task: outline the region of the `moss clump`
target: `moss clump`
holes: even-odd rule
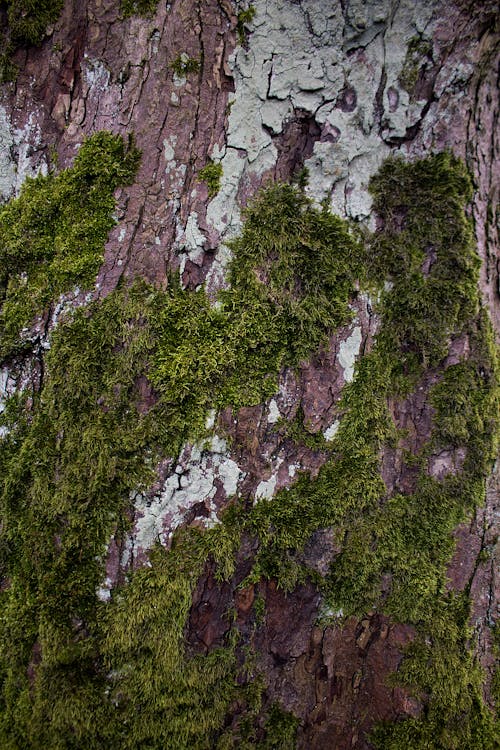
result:
[[[234,255],[229,274],[230,290],[220,297],[225,308],[241,315],[248,304],[264,320],[268,318],[261,341],[257,338],[259,330],[256,326],[253,333],[255,340],[253,346],[256,350],[270,344],[276,336],[276,347],[281,350],[279,366],[295,365],[327,342],[328,333],[351,319],[348,303],[363,265],[364,249],[347,227],[346,223],[331,214],[327,208],[316,209],[298,187],[287,185],[272,185],[265,190],[245,213],[245,225],[241,236],[230,244]]]
[[[28,46],[39,46],[45,38],[48,27],[57,21],[63,8],[63,0],[3,0],[0,4],[0,11],[5,11],[6,26],[0,30],[0,83],[11,81],[15,79],[17,72],[17,68],[11,61],[11,57],[19,47]]]
[[[3,747],[69,747],[68,738],[75,735],[81,747],[94,731],[103,731],[89,716],[95,709],[97,718],[107,713],[102,705],[105,677],[98,642],[101,603],[96,599],[96,590],[104,576],[103,559],[110,533],[123,534],[128,493],[133,482],[140,485],[152,479],[143,455],[154,451],[159,440],[153,415],[142,415],[137,405],[136,379],[145,366],[149,345],[138,324],[141,313],[133,293],[124,306],[122,318],[117,313],[116,293],[88,311],[77,310],[71,323],[59,326],[52,336],[52,346],[46,357],[46,385],[31,407],[21,400],[8,416],[10,432],[1,444],[2,488],[2,576],[10,583],[2,596],[0,625],[2,644],[1,670],[5,705],[0,726]],[[26,668],[31,661],[36,673],[36,688],[30,691]],[[41,654],[37,667],[36,653]]]
[[[168,407],[178,434],[204,422],[207,411],[212,407],[253,405],[260,403],[276,391],[278,373],[282,367],[295,365],[325,342],[331,330],[350,318],[348,303],[353,290],[357,264],[361,263],[362,250],[343,222],[326,211],[315,209],[298,189],[284,184],[268,188],[246,213],[246,221],[242,236],[232,243],[234,258],[229,274],[231,288],[220,295],[218,307],[213,307],[203,292],[186,293],[166,292],[171,301],[158,307],[154,323],[158,346],[151,373],[152,381]]]
[[[220,189],[220,184],[223,172],[222,164],[218,163],[209,162],[206,166],[201,169],[198,174],[198,180],[206,182],[208,191],[209,198],[215,197]]]
[[[117,186],[131,183],[137,169],[139,154],[132,144],[126,146],[120,137],[107,132],[98,132],[84,142],[72,167],[58,174],[28,178],[23,186],[20,196],[0,209],[0,291],[2,306],[0,318],[0,360],[31,346],[29,338],[22,332],[34,322],[35,317],[49,313],[50,305],[56,302],[61,294],[72,291],[75,287],[88,288],[92,286],[103,257],[103,245],[114,222],[112,215],[115,203],[113,194]]]
[[[57,21],[63,7],[63,0],[3,0],[1,4],[7,12],[7,28],[4,32],[10,44],[13,48],[24,45],[31,45],[36,46],[40,45],[44,38],[48,27]]]
[[[276,430],[284,437],[288,438],[297,445],[303,445],[312,450],[325,451],[331,447],[322,432],[313,433],[309,430],[304,422],[304,413],[300,406],[293,420],[288,421],[284,419],[280,419],[276,426]]]
[[[173,551],[167,555],[160,547],[151,557],[153,568],[140,570],[108,611],[104,651],[109,665],[113,670],[110,696],[116,707],[117,730],[112,739],[125,748],[149,747],[170,750],[208,749],[214,746],[214,737],[222,724],[235,690],[234,682],[236,670],[234,644],[229,640],[228,647],[213,650],[208,656],[187,656],[184,644],[184,628],[190,611],[193,589],[202,571],[207,552],[206,542],[196,534],[189,534],[179,540]]]
[[[450,337],[458,336],[479,311],[479,299],[477,289],[480,261],[475,251],[472,227],[464,212],[464,205],[472,196],[471,184],[463,164],[449,154],[444,153],[409,165],[398,159],[388,160],[371,182],[375,210],[383,221],[383,229],[374,235],[371,246],[369,275],[381,282],[390,280],[393,286],[383,299],[383,328],[377,339],[379,352],[384,350],[384,356],[399,360],[400,376],[419,376],[425,368],[437,366],[447,352]]]
[[[239,43],[243,46],[247,44],[248,38],[248,30],[246,26],[251,23],[255,16],[256,10],[253,5],[249,5],[248,8],[240,10],[237,17],[237,27],[236,27]]]
[[[426,747],[424,738],[441,737],[438,719],[443,714],[456,744],[441,744],[436,747],[465,747],[482,737],[480,747],[492,747],[491,717],[481,702],[481,673],[473,665],[463,605],[457,609],[444,594],[446,566],[453,551],[452,531],[484,498],[484,484],[497,450],[499,417],[498,365],[491,327],[480,305],[477,282],[479,262],[473,247],[471,228],[463,208],[470,194],[470,184],[461,163],[449,155],[442,154],[411,165],[389,160],[372,183],[376,204],[385,224],[370,244],[366,272],[373,281],[391,280],[392,289],[383,295],[379,309],[383,319],[374,349],[358,363],[355,381],[345,388],[339,407],[344,414],[335,441],[336,454],[325,464],[314,483],[303,475],[293,487],[268,501],[261,501],[243,521],[243,528],[260,538],[254,574],[277,578],[280,586],[291,590],[306,574],[300,562],[300,552],[314,530],[332,526],[343,547],[322,587],[332,608],[360,616],[374,607],[417,627],[423,644],[430,639],[437,648],[415,650],[405,663],[401,679],[428,695],[429,707],[423,719],[393,731],[401,740],[408,729],[413,740],[393,747]],[[429,394],[436,413],[431,437],[420,456],[410,457],[417,479],[414,493],[389,495],[380,475],[379,456],[383,446],[396,446],[400,439],[388,411],[388,400],[408,396],[431,369],[441,379]],[[458,472],[440,480],[427,476],[427,462],[433,452],[463,448],[466,457]],[[471,353],[463,362],[445,369],[444,362],[451,338],[467,336]],[[437,689],[444,679],[454,684],[453,690]],[[424,668],[429,651],[434,655],[431,669]],[[443,658],[446,641],[450,641],[450,658]]]
[[[426,369],[442,372],[443,382],[432,390],[431,399],[437,412],[430,442],[417,462],[421,466],[414,494],[396,493],[385,501],[385,491],[369,516],[360,517],[346,532],[344,551],[332,571],[344,610],[358,602],[353,611],[361,612],[372,599],[374,580],[380,585],[383,573],[392,577],[392,592],[385,601],[385,609],[400,620],[418,622],[442,585],[445,567],[453,548],[451,531],[484,497],[484,482],[495,454],[498,429],[498,367],[490,327],[484,314],[479,312],[479,296],[477,288],[478,260],[473,246],[471,230],[462,210],[471,190],[461,163],[445,153],[412,165],[389,161],[372,183],[377,207],[382,213],[385,225],[372,244],[372,267],[377,276],[391,280],[393,286],[383,299],[383,320],[374,351],[361,362],[357,380],[345,391],[344,402],[348,410],[338,434],[339,445],[356,444],[361,438],[358,429],[369,435],[372,427],[361,421],[368,392],[374,387],[384,401],[417,387]],[[460,446],[466,450],[467,457],[460,473],[438,481],[427,476],[427,458],[432,452]],[[451,336],[468,336],[473,351],[467,362],[443,371],[443,359],[447,353]],[[353,579],[352,570],[357,567],[364,571],[368,583],[360,586],[363,575]],[[432,266],[425,277],[421,267],[432,253]],[[372,380],[358,380],[371,363]],[[474,383],[476,388],[467,399],[466,391]],[[449,416],[462,413],[462,418]]]
[[[141,284],[129,290],[116,290],[105,299],[75,312],[71,321],[56,327],[46,359],[45,385],[33,408],[21,400],[10,403],[3,418],[10,431],[1,443],[0,462],[3,479],[1,510],[3,521],[0,541],[2,576],[9,581],[0,606],[0,635],[3,645],[0,668],[3,687],[0,732],[2,747],[71,747],[83,747],[123,746],[134,748],[143,742],[174,749],[209,746],[208,728],[221,724],[232,685],[233,648],[191,660],[184,652],[182,634],[196,581],[210,551],[224,576],[231,575],[239,532],[229,533],[230,523],[204,536],[189,534],[167,555],[160,548],[153,557],[153,570],[140,570],[113,605],[105,606],[95,594],[105,576],[104,559],[110,534],[119,542],[129,527],[131,491],[151,484],[157,459],[179,442],[175,423],[168,428],[169,410],[162,401],[145,414],[139,387],[154,355],[155,341],[151,324],[161,294]],[[36,675],[35,688],[30,690],[27,668],[30,663]],[[143,711],[135,710],[145,700]]]
[[[254,681],[252,685],[248,685],[246,691],[242,691],[240,699],[244,704],[245,708],[236,725],[225,731],[219,738],[215,746],[216,750],[234,750],[239,747],[243,750],[251,750],[255,748],[262,750],[288,750],[295,747],[299,720],[292,714],[283,710],[279,703],[272,703],[268,710],[263,709],[263,699],[264,685],[262,681],[258,682]],[[249,695],[250,691],[254,694]]]
[[[401,72],[398,79],[400,84],[411,96],[414,92],[418,79],[421,70],[427,66],[432,59],[432,43],[420,36],[416,36],[409,41],[406,55]]]
[[[120,5],[121,13],[124,18],[128,18],[134,15],[145,16],[153,16],[158,5],[158,0],[121,0]]]
[[[397,682],[422,700],[425,695],[425,708],[420,717],[393,724],[382,724],[373,733],[371,739],[379,750],[405,750],[410,747],[416,750],[448,750],[452,748],[473,748],[479,750],[494,750],[498,745],[498,730],[492,714],[484,704],[482,693],[482,672],[474,657],[471,647],[472,632],[468,624],[470,611],[467,594],[455,595],[450,594],[439,599],[427,613],[425,624],[416,640],[407,649],[403,664],[397,676]]]
[[[179,77],[185,77],[190,74],[199,72],[201,64],[199,59],[189,57],[186,53],[182,53],[169,64],[174,73]]]

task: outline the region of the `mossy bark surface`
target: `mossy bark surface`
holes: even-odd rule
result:
[[[476,15],[458,5],[377,15],[368,3],[362,19],[353,3],[323,8],[329,23],[321,29],[314,8],[276,6],[281,28],[265,4],[111,3],[83,5],[70,23],[68,3],[13,55],[20,77],[2,93],[11,128],[0,136],[20,149],[17,96],[46,97],[36,120],[47,141],[24,160],[34,171],[0,209],[0,356],[1,360],[0,479],[0,744],[7,748],[283,748],[492,749],[497,747],[494,603],[493,467],[498,454],[500,391],[492,274],[494,182],[474,138],[467,163],[440,139],[439,111],[453,124],[462,77],[482,101],[494,48],[489,8]],[[270,57],[266,92],[250,60],[260,60],[263,29],[287,60],[283,34],[292,18],[303,26],[308,68],[281,66]],[[449,72],[446,54],[459,58],[462,41],[446,47],[437,9],[483,33],[476,72]],[[359,86],[379,39],[408,46],[383,62],[371,122]],[[344,82],[314,65],[334,48],[335,22],[341,23]],[[126,62],[112,40],[122,30],[136,35],[143,59]],[[32,66],[47,55],[60,63],[61,80],[51,88]],[[265,101],[257,126],[248,120],[255,92]],[[78,38],[71,61],[63,46],[71,28]],[[160,118],[158,91],[170,102]],[[227,105],[232,73],[237,91]],[[452,76],[446,93],[438,76]]]

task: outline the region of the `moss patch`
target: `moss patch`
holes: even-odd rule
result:
[[[237,21],[237,27],[236,27],[239,43],[244,47],[248,42],[248,38],[249,32],[246,26],[251,23],[255,16],[256,10],[254,6],[250,4],[246,9],[243,9],[238,12]]]
[[[307,476],[269,501],[261,501],[243,521],[244,528],[259,538],[260,546],[252,580],[263,576],[276,578],[281,586],[290,590],[307,575],[300,563],[300,553],[313,531],[333,526],[344,547],[322,587],[331,608],[360,616],[375,607],[398,620],[415,624],[420,635],[401,672],[401,681],[427,697],[424,717],[375,735],[381,749],[391,736],[392,747],[424,747],[431,736],[438,747],[494,747],[491,717],[481,701],[481,675],[473,660],[467,626],[467,601],[462,596],[460,606],[445,594],[445,571],[453,551],[452,531],[484,498],[485,481],[497,452],[499,415],[498,365],[491,327],[480,305],[477,287],[479,261],[474,250],[470,223],[464,217],[464,203],[470,196],[470,184],[461,164],[451,156],[444,154],[410,165],[389,160],[372,183],[376,206],[383,220],[383,228],[373,238],[367,260],[365,281],[391,281],[391,290],[381,298],[382,325],[373,351],[358,363],[355,381],[345,388],[340,406],[345,412],[333,445],[336,453],[312,483]],[[389,496],[380,476],[379,458],[381,449],[398,445],[399,437],[388,410],[388,399],[408,397],[429,371],[439,380],[430,395],[435,414],[431,437],[420,456],[407,457],[417,470],[416,489],[411,495],[397,492]],[[427,476],[427,462],[431,454],[461,448],[466,455],[460,470],[440,480]],[[460,336],[468,339],[470,352],[458,365],[445,366],[450,340]],[[426,666],[432,653],[432,667]]]
[[[60,295],[77,287],[85,289],[92,287],[103,258],[103,248],[109,232],[115,222],[112,216],[115,203],[113,194],[117,187],[131,182],[137,169],[139,154],[132,144],[125,145],[122,139],[107,132],[99,132],[84,142],[72,167],[58,174],[28,178],[23,186],[19,197],[0,209],[0,291],[2,306],[0,318],[0,360],[30,346],[29,336],[22,333],[29,328],[37,316],[47,314]]]
[[[121,0],[120,5],[121,11],[124,18],[130,17],[134,15],[147,16],[153,16],[158,5],[158,0]]]
[[[109,537],[122,538],[129,524],[130,492],[150,483],[160,455],[176,455],[184,441],[202,435],[208,408],[259,402],[275,390],[279,369],[313,350],[335,325],[346,320],[352,283],[351,256],[359,249],[344,224],[327,213],[313,209],[297,189],[281,186],[271,188],[249,212],[244,236],[234,245],[233,288],[221,295],[219,310],[211,306],[205,294],[185,292],[173,280],[165,293],[141,284],[119,290],[58,322],[45,358],[44,388],[31,399],[12,398],[2,418],[10,433],[1,441],[2,489],[2,575],[7,583],[2,598],[0,634],[5,647],[2,655],[3,709],[0,732],[4,747],[98,747],[114,745],[182,748],[209,747],[215,728],[221,725],[234,689],[234,645],[207,658],[192,658],[185,652],[182,636],[194,586],[209,553],[217,562],[220,576],[231,576],[240,532],[237,513],[208,534],[183,536],[171,552],[155,552],[153,569],[139,572],[107,607],[95,595],[104,574],[104,556]],[[27,323],[36,309],[77,279],[89,283],[103,252],[91,243],[88,261],[78,264],[80,243],[67,241],[61,254],[53,254],[54,239],[71,221],[54,201],[42,202],[42,185],[51,199],[54,181],[71,181],[82,173],[88,177],[89,206],[94,210],[92,187],[96,174],[87,172],[92,150],[83,148],[73,169],[61,175],[30,182],[20,199],[6,207],[29,226],[35,244],[26,255],[20,242],[9,250],[18,274],[57,280],[21,320]],[[145,378],[157,404],[148,411],[140,398]],[[105,214],[93,218],[101,232],[110,225],[108,203]],[[306,299],[311,289],[317,290],[323,316]],[[266,217],[280,232],[262,233],[262,218]],[[106,185],[115,183],[115,162],[111,160]],[[58,268],[71,268],[59,283]],[[12,334],[5,349],[12,355]],[[259,277],[271,275],[270,284]],[[48,215],[37,208],[47,205]]]
[[[174,73],[179,77],[185,77],[190,74],[199,72],[201,64],[199,59],[189,57],[187,53],[181,53],[169,64]]]
[[[14,80],[17,72],[16,68],[11,61],[11,56],[19,47],[28,46],[39,46],[45,37],[49,27],[58,20],[63,7],[63,0],[1,0],[0,5],[0,11],[3,11],[6,24],[0,31],[0,83]]]
[[[208,193],[209,199],[213,197],[220,191],[220,184],[223,172],[222,164],[218,163],[209,162],[206,166],[201,169],[198,174],[198,179],[207,183]]]
[[[398,79],[401,86],[411,95],[413,94],[419,77],[420,71],[426,67],[432,59],[432,45],[430,41],[419,36],[415,36],[409,41],[406,55],[401,72]]]
[[[242,532],[256,539],[259,547],[247,582],[270,576],[289,591],[311,574],[301,562],[301,552],[315,530],[332,527],[343,548],[325,581],[314,576],[332,607],[357,615],[375,608],[416,627],[419,637],[409,650],[398,678],[426,701],[422,718],[379,729],[375,739],[380,747],[423,747],[435,736],[437,748],[468,747],[493,748],[491,718],[480,699],[481,676],[470,651],[466,597],[445,595],[445,569],[453,550],[451,531],[484,498],[484,483],[496,450],[498,426],[498,368],[491,330],[477,293],[478,262],[464,209],[471,187],[461,163],[444,154],[413,164],[388,161],[371,184],[383,226],[366,247],[327,208],[314,208],[297,186],[271,185],[249,206],[242,235],[232,243],[230,286],[212,307],[204,292],[186,292],[173,279],[165,292],[137,283],[75,312],[55,329],[45,361],[44,387],[31,401],[18,395],[9,402],[1,420],[11,431],[0,441],[2,474],[0,558],[4,580],[0,619],[2,694],[0,736],[4,747],[131,747],[170,748],[293,747],[297,723],[277,706],[264,709],[263,692],[251,696],[237,662],[245,654],[228,619],[225,646],[206,657],[190,655],[183,638],[194,589],[208,557],[215,559],[219,579],[231,578]],[[154,550],[150,567],[137,571],[107,605],[97,599],[108,538],[124,539],[131,520],[130,491],[149,485],[160,456],[176,456],[184,442],[202,437],[208,409],[258,404],[276,392],[278,373],[315,353],[338,326],[348,323],[357,278],[366,287],[393,285],[380,298],[381,327],[373,350],[359,361],[354,381],[345,388],[340,406],[343,416],[327,462],[314,482],[304,473],[292,488],[247,510],[244,505],[229,507],[220,525],[204,534],[191,530],[179,535],[171,551]],[[89,256],[80,266],[77,241],[65,243],[59,256],[52,248],[60,226],[72,229],[65,214],[47,209],[34,180],[19,199],[3,209],[26,223],[34,238],[27,254],[18,234],[6,245],[4,309],[23,310],[4,351],[19,352],[19,328],[78,278],[91,283],[110,223],[108,203]],[[430,373],[436,382],[430,393],[435,418],[429,442],[412,461],[416,479],[413,493],[388,493],[380,473],[380,452],[401,442],[388,402],[408,397]],[[130,179],[138,157],[108,135],[99,137],[111,147],[109,178],[99,189]],[[428,476],[426,468],[433,451],[463,449],[461,471],[439,480]],[[466,336],[470,354],[457,364],[445,367],[450,340]],[[26,309],[30,278],[59,280]],[[222,729],[234,699],[244,702],[246,711],[229,732]],[[51,197],[54,182],[70,172],[38,181]],[[88,201],[94,217],[93,171],[88,178]],[[290,433],[303,440],[300,418]],[[91,168],[84,157],[75,174]],[[119,150],[119,170],[111,156]]]
[[[493,750],[498,745],[498,728],[495,724],[493,715],[483,703],[482,686],[483,675],[471,649],[472,631],[469,625],[470,608],[467,595],[450,595],[439,598],[426,615],[425,624],[416,640],[406,651],[406,656],[397,678],[397,684],[402,685],[419,698],[425,700],[425,708],[421,717],[393,724],[380,725],[373,733],[372,740],[379,750],[403,750],[410,747],[419,750],[430,748],[445,750],[452,748],[472,748],[480,750]]]

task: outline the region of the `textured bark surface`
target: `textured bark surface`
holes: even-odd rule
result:
[[[448,149],[465,160],[474,180],[473,220],[481,262],[481,292],[496,330],[500,334],[500,275],[498,215],[500,153],[498,96],[500,39],[496,3],[443,0],[431,3],[389,2],[258,0],[245,45],[239,43],[236,29],[238,8],[231,0],[176,0],[159,3],[154,17],[122,19],[116,0],[66,0],[63,14],[41,47],[19,50],[14,57],[20,69],[16,82],[3,86],[0,99],[1,187],[5,200],[18,190],[25,176],[53,166],[69,166],[84,137],[102,128],[134,137],[143,157],[135,184],[118,192],[117,224],[110,235],[94,295],[105,296],[121,281],[139,276],[165,287],[169,270],[180,273],[183,285],[193,290],[203,283],[212,295],[223,286],[228,250],[223,243],[241,228],[241,209],[267,179],[289,180],[303,165],[309,169],[308,195],[319,201],[326,198],[333,210],[364,225],[372,223],[368,181],[389,154],[400,153],[409,159]],[[277,700],[300,719],[298,748],[369,748],[367,734],[375,722],[419,715],[422,703],[386,680],[402,661],[402,649],[415,632],[375,612],[337,627],[319,627],[321,596],[310,582],[285,595],[271,579],[240,588],[256,551],[248,539],[238,554],[236,572],[230,583],[218,584],[209,565],[197,585],[186,638],[192,650],[207,653],[224,642],[229,626],[224,614],[234,605],[239,629],[258,654],[256,669],[266,674],[266,704]],[[137,504],[134,530],[122,548],[110,541],[106,589],[122,581],[126,568],[142,564],[156,536],[168,545],[175,526],[213,524],[233,493],[249,498],[270,497],[307,469],[314,478],[327,456],[320,450],[299,445],[274,427],[279,419],[292,420],[300,413],[309,434],[334,434],[341,388],[351,378],[356,357],[371,350],[378,323],[369,298],[361,293],[354,302],[355,321],[337,332],[323,352],[303,363],[297,372],[282,372],[278,394],[263,405],[216,414],[218,437],[209,450],[186,444],[178,460],[165,460],[156,485]],[[489,481],[486,506],[456,530],[456,550],[449,568],[449,587],[470,590],[473,606],[471,622],[478,639],[479,658],[486,671],[486,700],[494,663],[490,631],[500,600],[498,529],[500,485],[497,471]],[[431,373],[414,395],[392,405],[394,421],[405,432],[407,444],[382,456],[382,475],[388,491],[412,492],[415,477],[402,460],[402,447],[415,453],[429,437],[433,413],[426,397],[433,381]],[[323,573],[339,551],[338,542],[324,530],[315,534],[303,553],[309,566]],[[211,158],[223,165],[220,192],[212,200],[198,174]],[[438,477],[459,469],[462,456],[448,452],[431,457],[428,473]],[[199,70],[178,76],[171,66],[181,53],[200,62]],[[265,617],[257,624],[252,606],[257,594],[265,600]],[[447,364],[458,361],[463,352],[456,341]],[[407,49],[412,37],[425,41],[412,56]],[[146,384],[142,395],[145,410],[153,397]],[[239,708],[228,721],[237,722]]]

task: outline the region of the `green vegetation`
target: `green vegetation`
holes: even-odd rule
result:
[[[248,8],[240,10],[237,17],[237,26],[236,28],[239,41],[242,46],[246,45],[248,38],[248,30],[246,29],[246,25],[251,23],[255,16],[256,10],[254,6],[250,4]]]
[[[63,0],[1,0],[0,7],[7,10],[8,34],[10,42],[15,45],[31,45],[36,46],[40,45],[44,38],[48,27],[57,21],[63,7]]]
[[[297,729],[299,724],[298,719],[291,714],[284,711],[279,704],[273,703],[267,712],[263,707],[263,700],[264,686],[262,678],[249,684],[239,697],[244,703],[246,709],[237,722],[236,726],[232,726],[220,736],[215,746],[216,750],[251,750],[255,748],[262,750],[289,750],[295,746]]]
[[[198,59],[189,57],[186,53],[182,53],[171,62],[170,66],[174,73],[179,77],[185,77],[192,73],[198,73],[200,69],[200,60]]]
[[[6,11],[7,26],[0,31],[0,83],[14,80],[18,69],[11,61],[11,55],[21,46],[39,46],[46,35],[48,27],[57,21],[63,7],[63,0],[0,0],[0,10]]]
[[[295,365],[319,347],[333,328],[348,320],[351,314],[348,303],[362,251],[342,221],[323,210],[314,209],[298,189],[286,185],[268,187],[246,213],[246,222],[242,235],[232,243],[234,258],[229,274],[231,288],[221,293],[218,307],[212,307],[204,292],[175,292],[172,283],[165,302],[155,307],[155,333],[157,348],[150,379],[169,410],[172,429],[179,435],[197,434],[209,409],[231,405],[235,408],[260,403],[276,391],[278,374],[282,367]],[[310,302],[315,294],[316,304]]]
[[[359,616],[376,607],[398,620],[414,624],[420,634],[414,649],[410,649],[399,679],[428,698],[428,709],[422,717],[376,733],[379,748],[427,747],[431,737],[436,748],[465,747],[494,748],[492,719],[481,700],[481,672],[474,664],[467,625],[467,601],[461,597],[459,605],[445,591],[445,570],[453,550],[452,530],[484,499],[484,483],[497,452],[499,405],[497,356],[491,327],[480,305],[477,288],[478,262],[474,250],[470,225],[462,210],[471,186],[460,162],[445,154],[410,165],[397,161],[387,162],[372,183],[376,207],[383,220],[383,229],[373,237],[366,264],[367,281],[391,281],[392,287],[381,299],[382,324],[374,350],[359,362],[355,381],[345,388],[340,407],[344,415],[333,445],[338,454],[328,461],[313,483],[305,475],[291,488],[268,501],[261,501],[243,520],[243,529],[259,537],[260,544],[251,581],[263,576],[276,578],[281,586],[290,590],[307,575],[300,561],[300,552],[315,529],[333,527],[344,547],[322,587],[331,608]],[[387,409],[389,400],[405,398],[424,383],[428,372],[441,377],[429,393],[435,413],[431,438],[419,456],[406,456],[407,465],[415,471],[415,492],[408,494],[395,492],[390,498],[380,476],[379,457],[382,447],[396,446],[405,436],[399,435]],[[428,476],[427,467],[431,454],[462,448],[466,457],[457,474],[452,473],[440,480]],[[471,353],[463,362],[443,369],[451,337],[467,336]],[[381,588],[391,581],[389,593]]]
[[[401,377],[421,374],[424,368],[435,367],[447,353],[449,338],[460,334],[477,313],[479,306],[477,286],[480,262],[474,250],[472,226],[462,210],[472,195],[471,184],[463,165],[449,154],[441,154],[408,166],[401,160],[387,161],[371,184],[374,200],[374,208],[384,223],[384,229],[375,235],[371,245],[369,274],[381,282],[389,277],[395,287],[383,298],[384,327],[377,339],[378,347],[386,356],[401,359]],[[426,264],[430,267],[427,275],[422,271]]]
[[[410,39],[402,70],[398,79],[401,86],[411,95],[415,89],[420,71],[432,58],[432,43],[420,36],[415,36]]]
[[[498,745],[498,729],[494,723],[494,717],[484,704],[482,696],[482,672],[471,651],[472,632],[468,624],[470,609],[467,595],[450,595],[437,597],[435,604],[426,614],[425,627],[421,626],[419,637],[406,649],[406,657],[397,676],[397,683],[402,685],[419,698],[426,696],[426,706],[420,718],[410,719],[399,723],[381,725],[373,733],[372,740],[380,750],[426,750],[430,748],[437,750],[461,749],[494,750]]]
[[[167,555],[160,548],[152,557],[153,568],[138,571],[110,614],[104,649],[109,664],[113,669],[111,700],[115,703],[119,730],[114,732],[113,741],[121,741],[119,746],[134,750],[138,747],[183,749],[213,747],[214,735],[221,726],[234,693],[235,660],[233,647],[215,649],[207,656],[186,656],[183,645],[185,624],[190,610],[193,589],[202,570],[208,551],[197,534],[188,534],[174,549],[173,554]]]
[[[158,0],[120,0],[120,6],[123,18],[127,18],[135,15],[146,16],[153,16],[158,5]]]
[[[276,426],[276,430],[284,437],[288,438],[298,445],[304,445],[312,450],[325,451],[330,447],[322,432],[313,433],[307,427],[304,422],[304,414],[302,408],[299,407],[294,419],[289,421],[280,418]]]
[[[0,318],[0,360],[31,346],[31,342],[23,333],[33,322],[36,316],[46,315],[62,293],[69,292],[77,286],[84,289],[92,287],[103,257],[103,248],[108,234],[113,225],[114,191],[120,185],[129,184],[133,179],[138,165],[139,153],[130,142],[127,147],[121,138],[103,131],[92,136],[82,145],[72,168],[56,174],[27,179],[19,197],[0,209],[0,299],[2,303]]]
[[[245,685],[254,656],[228,615],[223,645],[206,655],[191,653],[185,638],[193,591],[209,559],[219,580],[231,580],[242,533],[258,542],[252,569],[241,586],[272,576],[287,591],[309,577],[321,586],[328,605],[349,615],[377,609],[414,626],[418,634],[395,678],[426,703],[421,718],[377,728],[373,738],[379,748],[495,748],[492,720],[481,699],[481,674],[471,651],[467,596],[446,594],[446,566],[453,551],[452,530],[484,499],[484,482],[497,449],[499,401],[497,356],[491,329],[477,294],[478,263],[464,206],[470,196],[470,182],[461,163],[446,153],[409,165],[397,160],[387,161],[371,185],[382,228],[365,244],[325,207],[315,208],[296,185],[270,185],[248,207],[242,233],[231,245],[230,285],[212,306],[205,293],[184,291],[172,278],[166,292],[138,282],[61,318],[45,356],[41,393],[12,396],[0,420],[9,431],[0,441],[1,496],[0,565],[4,582],[0,606],[0,679],[0,744],[7,748],[160,748],[167,750],[294,747],[297,720],[268,702],[263,681]],[[203,438],[208,409],[259,404],[276,392],[279,372],[312,356],[338,326],[349,323],[357,279],[365,289],[392,283],[377,304],[383,320],[373,349],[359,361],[354,381],[345,387],[339,409],[341,424],[332,443],[308,434],[299,411],[294,424],[276,426],[294,440],[328,452],[328,460],[315,480],[302,473],[293,487],[249,508],[246,502],[229,506],[220,525],[204,533],[193,529],[177,534],[170,552],[158,546],[150,555],[151,567],[139,568],[106,604],[95,595],[105,576],[106,548],[111,535],[118,544],[126,538],[132,514],[131,492],[150,487],[159,459],[177,456],[183,442]],[[10,358],[27,353],[22,330],[74,285],[91,285],[111,222],[113,188],[133,179],[138,153],[109,134],[98,134],[84,144],[71,170],[28,182],[20,197],[0,212],[0,254],[3,296],[1,352]],[[404,447],[406,437],[395,425],[388,405],[410,398],[417,388],[425,388],[434,412],[431,436],[418,455],[403,454],[415,480],[412,492],[388,492],[380,473],[381,450]],[[314,531],[330,527],[343,548],[325,580],[305,568],[301,553]],[[462,456],[455,472],[439,479],[427,475],[432,455],[443,451]],[[467,357],[447,367],[448,344],[457,337],[467,338]],[[255,628],[265,617],[262,598],[255,607]],[[234,702],[242,709],[231,724]]]
[[[275,390],[279,369],[313,350],[334,325],[349,318],[348,301],[354,278],[347,269],[358,248],[342,221],[311,207],[295,187],[271,187],[249,211],[244,236],[233,245],[238,258],[232,269],[235,286],[221,296],[220,310],[210,306],[205,294],[185,292],[173,281],[165,293],[139,283],[128,289],[120,289],[59,321],[45,357],[43,389],[32,398],[12,398],[1,418],[10,433],[1,441],[2,493],[1,566],[7,585],[1,600],[0,636],[4,645],[0,666],[3,686],[0,736],[3,747],[87,747],[148,745],[175,748],[209,747],[214,730],[221,725],[235,688],[234,641],[208,657],[189,657],[182,640],[192,590],[209,553],[217,563],[220,576],[231,576],[239,537],[238,514],[228,513],[224,524],[207,534],[182,536],[172,552],[156,551],[153,568],[139,571],[109,606],[97,600],[95,592],[103,579],[106,544],[112,534],[119,541],[128,530],[131,491],[149,485],[160,455],[176,455],[185,439],[202,436],[208,407],[259,402]],[[11,221],[4,220],[4,257],[14,259],[5,286],[3,352],[20,356],[19,332],[37,310],[77,282],[89,284],[102,257],[105,229],[111,225],[108,187],[130,177],[138,156],[108,134],[98,134],[82,148],[72,170],[28,183],[21,197],[4,208]],[[36,278],[39,294],[25,312],[22,295],[14,296],[10,276]],[[141,382],[146,376],[156,392],[157,404],[146,412],[141,401]],[[306,294],[317,288],[324,315],[309,306]],[[266,213],[275,233],[261,233]],[[98,254],[97,239],[84,245],[80,237],[102,237]],[[269,276],[272,283],[259,282],[254,269]],[[105,170],[97,158],[103,149],[107,159]],[[32,242],[21,244],[21,226]],[[87,200],[72,201],[86,189]],[[273,718],[269,732],[282,724]],[[36,676],[34,689],[30,687],[30,673]]]
[[[222,164],[219,163],[209,162],[206,166],[201,169],[198,174],[198,180],[206,182],[208,190],[209,199],[213,197],[220,191],[220,184],[223,172]]]
[[[0,725],[2,747],[66,747],[72,732],[78,739],[77,746],[95,747],[92,731],[102,731],[90,714],[101,716],[105,674],[96,641],[100,623],[100,605],[94,593],[104,575],[102,558],[105,553],[105,540],[113,532],[120,537],[126,522],[122,514],[125,493],[134,481],[139,487],[153,477],[144,462],[144,451],[155,448],[156,426],[153,415],[142,415],[137,407],[136,381],[149,352],[149,341],[141,335],[139,301],[132,293],[121,315],[117,314],[116,294],[90,308],[91,317],[79,309],[70,323],[55,330],[50,351],[46,354],[47,382],[33,407],[22,399],[9,417],[11,431],[2,444],[1,464],[4,481],[1,504],[2,526],[2,570],[10,584],[3,598],[0,625],[3,647],[1,665],[7,706]],[[36,649],[44,656],[38,667],[36,685],[27,716],[25,710],[30,693],[26,666]]]

